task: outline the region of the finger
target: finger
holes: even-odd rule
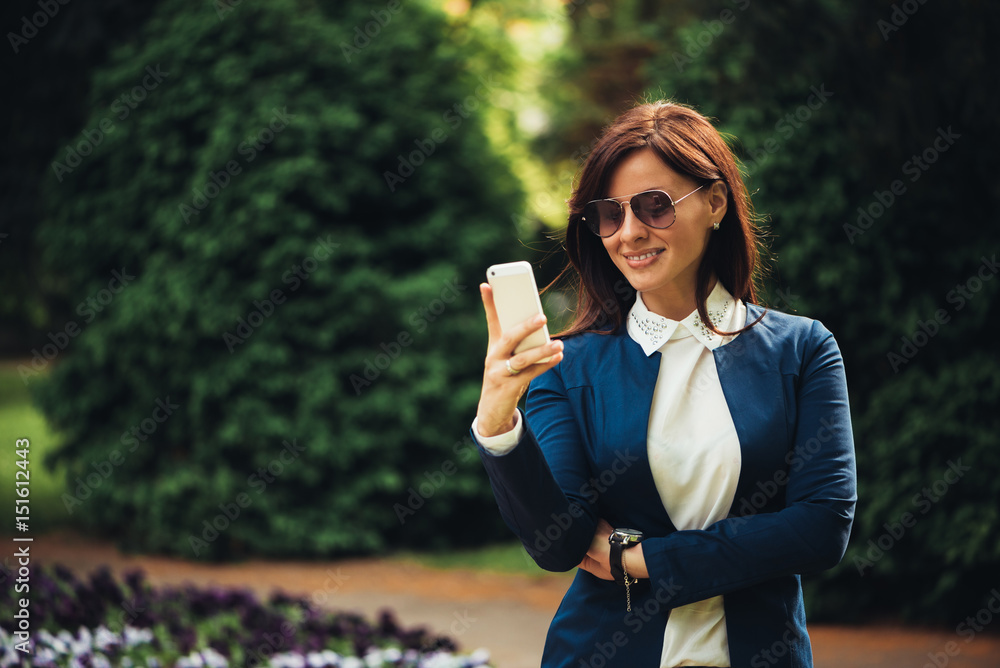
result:
[[[559,351],[551,354],[544,354],[543,357],[547,356],[550,357],[549,361],[542,363],[529,363],[522,367],[519,363],[515,361],[518,358],[510,358],[511,367],[517,371],[516,375],[521,382],[525,385],[535,378],[541,375],[561,362],[563,358],[563,352]],[[506,369],[506,365],[501,363],[501,367],[505,375],[510,375]]]
[[[614,579],[610,572],[602,567],[603,566],[588,556],[585,556],[584,558],[578,566],[580,568],[603,580],[612,580]]]
[[[547,320],[543,313],[523,321],[512,327],[508,331],[503,331],[498,348],[498,354],[503,357],[511,357],[518,346],[523,340],[533,333],[541,329],[545,324]]]
[[[487,322],[489,341],[490,346],[501,338],[502,332],[496,310],[491,286],[487,283],[480,283],[480,290]]]
[[[543,364],[548,363],[541,361],[563,351],[564,345],[561,340],[552,340],[545,344],[517,354],[509,358],[512,367],[516,369],[526,370],[538,364]]]

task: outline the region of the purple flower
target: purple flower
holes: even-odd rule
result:
[[[447,636],[435,636],[423,627],[403,628],[392,610],[381,610],[373,623],[359,614],[348,612],[333,613],[311,606],[307,599],[277,592],[263,604],[249,589],[201,588],[192,586],[155,588],[148,585],[141,571],[130,571],[121,583],[106,566],[79,580],[65,566],[57,565],[47,569],[36,567],[33,577],[33,617],[40,629],[63,629],[57,636],[47,635],[36,658],[37,665],[64,665],[69,651],[75,652],[76,666],[130,665],[133,660],[141,666],[150,652],[179,652],[192,662],[211,656],[222,666],[237,648],[269,647],[282,665],[318,668],[317,663],[364,666],[363,657],[381,665],[418,666],[429,660],[428,665],[480,666],[485,662],[475,657],[450,657],[457,645]],[[11,605],[0,595],[0,627],[11,630],[11,617],[2,612]],[[354,655],[339,658],[327,648],[337,646],[342,652],[346,643]],[[0,633],[0,657],[4,656],[6,638]],[[160,668],[162,660],[146,662],[147,668]],[[237,615],[240,623],[234,628],[231,615]],[[162,644],[156,633],[170,638]]]
[[[68,584],[73,585],[76,583],[76,579],[72,571],[62,564],[58,563],[53,567],[55,577]]]
[[[108,566],[102,566],[90,576],[91,587],[95,595],[103,602],[108,602],[118,605],[124,601],[124,597],[118,585],[115,581]]]
[[[143,593],[144,589],[145,577],[144,573],[140,568],[126,572],[124,578],[126,583],[135,595],[139,595]]]

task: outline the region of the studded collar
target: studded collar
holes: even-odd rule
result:
[[[627,322],[627,329],[629,336],[640,345],[647,356],[658,350],[669,341],[693,336],[711,351],[733,338],[723,336],[711,331],[700,318],[696,309],[684,319],[680,321],[673,320],[649,311],[642,299],[642,294],[638,293],[635,303],[630,310]],[[707,313],[711,322],[716,328],[725,330],[730,328],[730,322],[737,305],[733,297],[723,286],[719,280],[706,300]]]

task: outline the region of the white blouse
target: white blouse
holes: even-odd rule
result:
[[[721,387],[712,350],[736,338],[713,333],[702,322],[696,310],[682,321],[670,320],[647,310],[640,292],[627,318],[627,333],[647,354],[662,353],[650,414],[647,437],[647,447],[652,476],[667,513],[677,530],[701,530],[726,517],[733,501],[741,467],[741,451],[735,427]],[[666,624],[660,666],[664,668],[683,666],[731,666],[722,595],[673,609]],[[746,306],[733,298],[718,280],[706,302],[709,318],[718,329],[734,332],[746,324]],[[523,434],[523,424],[518,410],[514,430],[492,437],[482,437],[475,431],[478,442],[493,454],[502,455],[515,447]]]

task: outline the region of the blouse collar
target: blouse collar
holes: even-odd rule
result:
[[[710,351],[722,345],[727,338],[710,330],[699,317],[697,309],[680,321],[672,320],[650,311],[644,303],[641,293],[637,293],[636,300],[629,313],[627,328],[629,336],[640,345],[648,357],[658,350],[668,341],[693,336]],[[716,328],[725,330],[735,310],[736,303],[733,297],[723,286],[721,280],[716,280],[716,284],[706,301],[706,310],[710,320]]]

